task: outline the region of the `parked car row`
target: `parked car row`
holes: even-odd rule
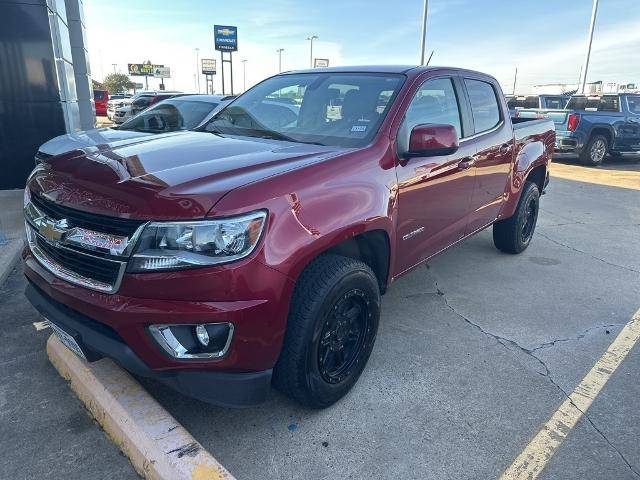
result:
[[[523,118],[548,118],[554,121],[556,132],[556,151],[562,153],[573,153],[578,155],[582,163],[594,166],[600,165],[607,155],[618,157],[625,153],[640,152],[640,93],[615,93],[598,95],[573,95],[568,97],[555,95],[545,95],[522,97],[507,96],[511,116]],[[565,103],[563,106],[553,107]]]
[[[178,94],[153,104],[152,106],[133,117],[127,115],[127,120],[120,126],[100,128],[62,135],[54,138],[43,144],[39,149],[36,155],[36,163],[51,156],[74,150],[90,147],[106,148],[107,145],[121,145],[138,138],[154,134],[190,130],[199,127],[221,108],[231,101],[233,97],[217,95],[190,95]],[[116,115],[128,106],[116,108]]]

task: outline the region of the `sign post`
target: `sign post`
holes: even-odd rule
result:
[[[209,94],[209,80],[211,83],[211,92],[213,95],[213,77],[216,73],[216,59],[204,59],[204,57],[201,61],[201,71],[204,76],[205,74],[206,84],[206,90]]]
[[[233,94],[233,70],[232,53],[238,49],[237,27],[233,26],[214,25],[214,32],[215,50],[220,51],[221,55],[222,85],[222,92],[224,96],[226,94],[224,69],[225,63],[229,63],[230,69],[230,74],[231,94]],[[225,59],[225,52],[228,52],[228,59]]]
[[[160,68],[164,68],[164,65],[155,65],[150,63],[152,62],[148,61],[141,64],[128,64],[128,74],[131,76],[145,76],[145,81],[146,89],[148,89],[148,76],[154,76],[154,71]]]
[[[170,68],[168,67],[156,67],[153,74],[154,78],[160,78],[161,83],[160,84],[160,90],[165,90],[164,79],[167,78],[171,78]]]

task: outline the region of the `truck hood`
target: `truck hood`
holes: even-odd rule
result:
[[[116,146],[91,152],[76,150],[46,159],[32,174],[29,181],[29,189],[59,204],[85,211],[105,215],[147,220],[190,219],[205,217],[208,211],[228,192],[240,186],[310,164],[325,160],[346,150],[339,148],[244,137],[225,137],[203,132],[184,132],[179,134],[164,134],[152,136],[127,145]]]
[[[40,146],[39,151],[49,155],[56,155],[76,149],[82,149],[90,147],[96,147],[99,149],[108,148],[108,144],[114,142],[118,142],[130,140],[134,140],[151,135],[150,133],[124,130],[120,130],[112,128],[97,128],[58,136],[51,139]]]

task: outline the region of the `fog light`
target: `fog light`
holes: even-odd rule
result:
[[[204,325],[200,324],[198,325],[197,325],[195,329],[197,338],[202,345],[206,347],[209,343],[210,339],[206,329]]]
[[[233,334],[234,328],[231,323],[195,324],[151,325],[149,330],[156,342],[171,356],[178,359],[210,359],[223,357],[229,348]]]

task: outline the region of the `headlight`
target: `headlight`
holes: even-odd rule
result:
[[[257,211],[245,215],[216,220],[185,222],[155,222],[146,226],[140,237],[136,250],[129,263],[128,272],[138,272],[172,270],[206,266],[235,261],[247,256],[253,251],[261,236],[267,216],[266,211]]]

